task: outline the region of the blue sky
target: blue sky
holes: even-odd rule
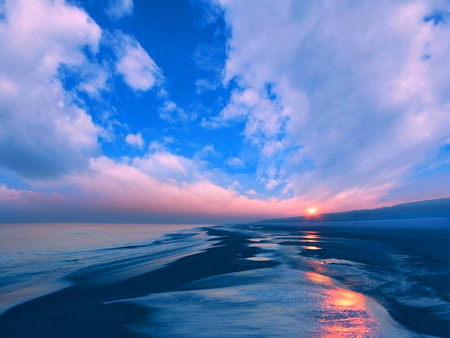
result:
[[[94,1],[0,0],[0,41],[3,50],[0,60],[0,221],[213,222],[299,215],[312,205],[322,212],[377,207],[401,202],[450,196],[450,52],[449,3],[445,1],[341,1],[247,0],[193,1],[119,0]]]

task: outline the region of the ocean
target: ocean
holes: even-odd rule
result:
[[[0,313],[15,304],[58,289],[71,285],[72,283],[64,279],[69,273],[90,266],[95,266],[119,260],[124,260],[142,256],[158,250],[162,247],[162,241],[166,240],[167,250],[170,246],[170,238],[163,238],[167,234],[198,227],[194,225],[164,224],[20,224],[0,224]]]
[[[0,226],[0,337],[313,337],[448,337],[450,330],[450,223],[448,219],[416,219],[348,222],[274,223],[262,223],[213,226],[198,225],[34,224]]]

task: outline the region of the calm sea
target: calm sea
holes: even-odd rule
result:
[[[149,246],[153,251],[162,249],[154,249],[152,245],[155,241],[163,239],[169,234],[199,227],[198,225],[146,224],[141,225],[133,224],[0,224],[0,313],[18,303],[67,286],[70,283],[61,278],[71,272],[88,266],[111,262],[117,259],[133,258],[149,252]]]

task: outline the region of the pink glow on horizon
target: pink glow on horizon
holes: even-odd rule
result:
[[[136,211],[144,211],[193,215],[223,215],[263,217],[270,216],[298,216],[310,205],[320,205],[320,209],[324,211],[337,209],[350,203],[339,195],[325,202],[318,203],[310,200],[304,200],[300,197],[285,199],[272,198],[265,200],[240,195],[236,192],[216,185],[204,179],[193,182],[162,182],[146,174],[135,168],[125,164],[119,164],[105,158],[101,158],[93,161],[91,166],[96,174],[92,176],[81,176],[74,179],[76,184],[89,195],[95,195],[99,197],[100,203],[125,210]],[[373,200],[375,196],[365,196]]]
[[[163,181],[154,177],[127,163],[119,163],[105,157],[100,157],[91,160],[90,171],[84,175],[71,176],[65,179],[64,183],[80,190],[78,197],[68,194],[50,195],[18,190],[8,189],[5,185],[0,188],[0,198],[14,205],[30,206],[35,209],[44,210],[88,210],[96,214],[105,214],[117,212],[133,215],[138,214],[181,215],[212,219],[256,219],[299,216],[305,214],[305,210],[314,205],[323,213],[370,207],[378,207],[377,200],[384,189],[352,190],[332,196],[323,190],[318,190],[314,199],[309,196],[299,196],[285,199],[279,198],[260,199],[243,195],[233,190],[221,187],[211,182],[205,177],[199,177],[193,181],[178,181],[170,179]]]

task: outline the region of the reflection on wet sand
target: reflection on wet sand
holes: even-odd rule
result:
[[[313,272],[306,272],[306,278],[315,283],[330,287],[326,292],[327,296],[319,306],[323,313],[322,318],[318,319],[321,326],[321,337],[374,337],[378,336],[379,328],[376,320],[372,316],[367,308],[365,295],[349,290],[334,286],[333,280],[326,276]]]
[[[299,237],[302,239],[302,242],[311,243],[319,243],[320,237],[316,231],[305,231],[303,235]],[[304,249],[307,250],[319,250],[322,248],[317,245],[306,245],[301,247]]]
[[[302,247],[306,250],[320,250],[321,248],[317,246],[304,246]]]
[[[333,286],[333,280],[330,278],[324,275],[314,272],[306,272],[306,278],[310,281],[315,282],[313,283],[331,286]]]
[[[250,247],[258,247],[264,249],[276,249],[278,248],[278,244],[276,243],[269,243],[255,242],[252,244],[247,245]]]
[[[250,257],[246,258],[246,260],[255,261],[270,261],[270,258],[269,257],[261,256],[253,256],[255,257]]]
[[[304,235],[300,236],[303,242],[318,243],[320,238],[317,232],[315,231],[306,231],[305,230]]]

